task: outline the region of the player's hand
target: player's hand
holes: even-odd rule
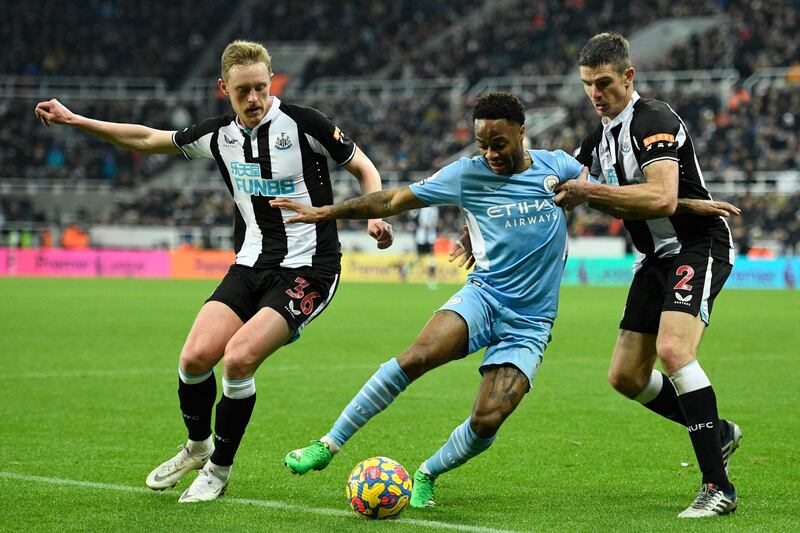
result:
[[[35,109],[35,114],[47,128],[52,124],[68,124],[72,122],[75,116],[68,108],[55,99],[38,103]]]
[[[393,228],[390,224],[380,219],[369,219],[368,230],[369,235],[377,241],[377,249],[385,249],[389,247],[393,244]]]
[[[734,205],[724,201],[689,199],[681,199],[679,202],[685,205],[685,211],[700,216],[723,216],[721,217],[738,216],[741,214],[741,210]]]
[[[284,198],[276,198],[270,201],[270,206],[284,210],[291,210],[298,214],[294,216],[284,217],[284,222],[289,223],[306,223],[310,224],[326,219],[323,215],[323,208],[303,204]]]
[[[589,188],[595,185],[588,180],[589,168],[585,166],[577,178],[568,180],[558,185],[555,189],[556,195],[554,198],[555,203],[566,210],[571,211],[587,201],[586,195]]]
[[[459,268],[463,267],[468,270],[474,266],[475,260],[472,249],[470,236],[466,226],[463,226],[463,234],[450,246],[448,254],[448,259],[451,263],[460,258],[459,262],[456,264]]]

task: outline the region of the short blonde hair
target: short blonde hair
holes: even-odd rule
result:
[[[236,40],[227,45],[221,57],[221,72],[223,80],[227,81],[229,73],[232,67],[239,65],[249,65],[264,62],[268,69],[269,74],[272,74],[271,62],[271,58],[266,48],[261,44],[256,42],[241,40]]]

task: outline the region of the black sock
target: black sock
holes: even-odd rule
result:
[[[209,377],[202,382],[194,384],[186,384],[179,377],[179,385],[178,392],[180,407],[184,422],[188,430],[189,439],[195,441],[203,441],[211,435],[211,422],[212,410],[216,397],[216,381],[213,370]]]
[[[667,376],[661,373],[662,381],[662,386],[658,395],[654,399],[647,403],[643,404],[648,409],[666,418],[682,425],[686,427],[686,421],[679,402],[676,390]]]
[[[703,483],[712,483],[720,487],[724,491],[729,492],[733,489],[725,473],[720,445],[720,421],[718,417],[716,398],[713,388],[709,386],[680,395],[678,399],[686,420],[686,424],[699,466],[703,474]]]
[[[219,466],[231,466],[236,453],[254,408],[256,398],[256,394],[242,399],[232,399],[223,395],[216,408],[215,433],[215,449],[210,461]]]

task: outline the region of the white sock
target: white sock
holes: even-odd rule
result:
[[[694,360],[680,369],[669,377],[679,396],[685,394],[711,386],[710,382],[707,376],[697,360]]]
[[[202,441],[187,440],[187,446],[190,452],[194,454],[201,455],[211,450],[213,446],[213,435],[210,435],[208,438]]]
[[[332,439],[327,435],[320,437],[320,441],[327,446],[330,451],[334,456],[340,450],[340,446]]]
[[[648,382],[639,394],[632,399],[642,404],[647,404],[656,398],[661,391],[663,384],[663,378],[661,372],[655,369],[651,372],[651,376]]]
[[[220,466],[213,463],[209,460],[203,468],[208,471],[211,470],[216,477],[225,481],[229,478],[232,466]]]

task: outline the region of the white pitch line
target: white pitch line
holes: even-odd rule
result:
[[[77,369],[49,371],[45,372],[0,373],[0,380],[41,379],[80,377],[121,377],[134,375],[151,374],[177,375],[177,371],[172,368],[158,367],[160,368],[142,368],[99,370]],[[276,366],[268,368],[261,373],[298,372],[307,372],[315,369],[324,370],[330,367],[326,365],[293,365],[289,366]],[[338,364],[336,369],[349,370],[362,370],[377,369],[379,364],[372,364],[344,365]]]
[[[154,494],[152,490],[142,487],[134,487],[123,485],[47,477],[0,471],[0,478],[49,484],[53,485],[72,486],[84,488],[141,494],[149,494],[162,497],[175,494],[168,492],[159,492]],[[338,509],[322,508],[311,508],[300,505],[271,500],[261,500],[237,498],[232,498],[225,496],[217,502],[224,504],[242,504],[305,513],[342,517],[353,517],[354,513]],[[409,518],[400,518],[392,520],[394,522],[423,527],[444,529],[474,533],[518,533],[518,532],[487,527],[475,526]]]
[[[8,373],[0,374],[0,379],[44,379],[57,378],[80,377],[103,377],[126,376],[144,374],[159,374],[168,372],[163,368],[144,368],[142,369],[93,370],[62,370],[43,372],[38,372]]]

